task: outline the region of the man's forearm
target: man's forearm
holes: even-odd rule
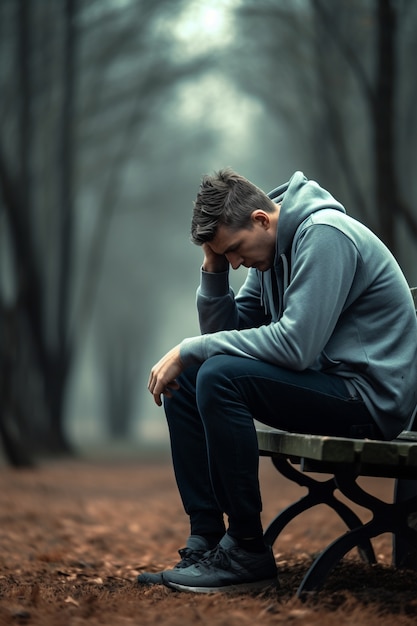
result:
[[[209,259],[205,258],[203,262],[202,268],[205,272],[214,273],[220,273],[225,272],[229,269],[229,265],[227,261],[225,262],[221,259]]]

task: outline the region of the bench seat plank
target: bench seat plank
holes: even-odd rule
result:
[[[276,453],[301,458],[305,457],[310,459],[346,463],[354,463],[357,452],[360,451],[363,442],[359,440],[312,435],[308,436],[302,434],[290,433],[284,431],[267,429],[257,429],[258,443],[260,450],[267,453]]]
[[[357,467],[362,474],[360,467],[370,467],[381,468],[376,475],[387,476],[383,470],[385,466],[390,475],[396,475],[395,469],[399,469],[398,474],[402,476],[407,475],[411,478],[417,478],[417,438],[411,438],[411,433],[404,433],[404,438],[399,438],[393,441],[381,441],[353,439],[348,438],[298,434],[279,430],[258,428],[257,431],[258,445],[261,453],[270,455],[279,454],[298,460],[323,462],[325,464],[351,464]]]

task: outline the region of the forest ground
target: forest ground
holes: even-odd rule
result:
[[[170,461],[166,454],[156,454],[154,458],[148,453],[145,457],[78,459],[42,463],[34,469],[17,470],[0,465],[0,625],[57,626],[82,626],[87,623],[105,626],[133,625],[194,626],[294,625],[383,626],[417,625],[417,572],[395,570],[390,566],[391,536],[383,535],[373,542],[379,565],[370,567],[360,561],[355,550],[349,553],[328,579],[323,589],[303,602],[295,596],[296,590],[313,557],[328,543],[344,531],[344,526],[326,506],[317,506],[291,523],[273,547],[279,570],[280,588],[256,594],[234,595],[221,594],[205,595],[177,592],[164,587],[139,588],[134,580],[142,570],[155,571],[178,562],[177,550],[184,546],[188,528],[175,485]],[[279,476],[268,459],[261,459],[260,475],[264,504],[263,518],[266,525],[280,509],[304,494],[304,490]],[[367,487],[384,500],[391,499],[393,483],[387,480],[367,479]],[[366,519],[366,511],[356,508],[362,519]]]

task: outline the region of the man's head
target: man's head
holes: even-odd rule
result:
[[[254,210],[262,210],[268,213],[276,211],[276,206],[265,193],[248,180],[235,172],[230,168],[225,168],[215,173],[211,176],[207,175],[203,177],[194,205],[191,229],[191,240],[198,245],[210,242],[215,236],[219,225],[224,225],[231,230],[248,229],[252,228],[251,216]]]
[[[279,207],[267,195],[248,180],[228,168],[216,173],[212,176],[204,176],[194,206],[191,233],[192,241],[198,245],[208,245],[216,255],[225,256],[235,270],[241,265],[265,271],[271,267],[275,258],[276,235]]]

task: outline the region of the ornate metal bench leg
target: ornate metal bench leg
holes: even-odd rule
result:
[[[365,539],[369,539],[379,533],[379,529],[374,532],[372,528],[372,521],[359,528],[353,529],[337,539],[326,548],[316,559],[306,574],[297,591],[297,596],[300,597],[307,592],[320,589],[328,575],[342,558],[347,553]]]
[[[417,508],[417,497],[413,497],[392,503],[386,503],[363,490],[356,482],[354,477],[345,474],[334,477],[341,492],[354,502],[369,509],[373,514],[373,518],[367,523],[349,531],[343,536],[338,538],[332,543],[317,557],[305,576],[297,592],[299,597],[307,592],[319,589],[327,576],[345,554],[356,546],[384,533],[389,532],[401,537],[409,545],[415,545],[417,537],[416,531],[408,525],[407,520]]]
[[[295,469],[288,459],[280,457],[273,457],[272,461],[277,470],[285,477],[301,486],[308,488],[309,493],[287,507],[274,518],[265,531],[264,537],[267,544],[272,545],[286,525],[301,513],[319,504],[325,504],[335,511],[350,529],[362,526],[362,521],[349,507],[334,496],[334,491],[337,487],[334,478],[323,481],[318,481]],[[358,547],[360,557],[368,563],[376,563],[374,551],[369,540],[364,540]]]
[[[363,524],[359,517],[346,505],[335,498],[332,507],[337,512],[348,528],[352,530],[363,526]],[[357,546],[359,555],[363,560],[369,564],[374,564],[377,562],[373,547],[369,539],[365,537]]]
[[[393,538],[393,563],[396,567],[417,570],[417,504],[415,512],[410,514],[408,518],[408,525],[416,531],[413,542],[408,541],[403,533],[394,533]],[[394,500],[398,503],[411,498],[417,498],[417,480],[409,480],[401,479],[396,481]]]
[[[298,589],[297,596],[300,597],[307,592],[319,589],[323,584],[328,575],[343,557],[352,549],[366,539],[369,540],[386,532],[400,531],[404,534],[410,542],[416,539],[416,535],[413,530],[403,524],[393,516],[389,514],[392,509],[393,505],[384,503],[386,508],[387,515],[381,514],[375,517],[369,522],[361,527],[349,531],[344,535],[333,542],[317,557],[308,571]]]
[[[265,542],[269,545],[273,544],[285,526],[298,515],[318,503],[311,498],[311,494],[308,494],[284,509],[276,516],[268,526],[264,533]]]

